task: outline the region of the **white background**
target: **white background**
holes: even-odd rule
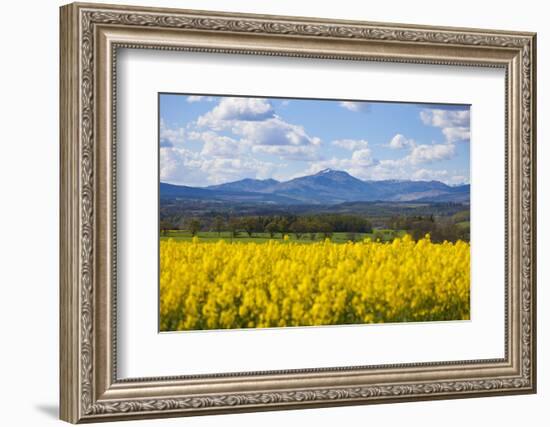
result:
[[[0,273],[0,322],[2,333],[2,351],[0,355],[0,379],[3,425],[41,426],[57,424],[58,376],[58,101],[58,1],[40,1],[14,2],[3,5],[1,88],[1,126],[0,187],[2,194],[0,216],[0,246],[2,253]],[[538,229],[539,251],[539,391],[538,395],[516,396],[372,406],[258,413],[169,420],[129,422],[123,425],[251,426],[308,425],[332,425],[346,423],[397,425],[404,422],[413,426],[520,425],[546,425],[550,403],[548,365],[550,350],[550,338],[545,336],[550,318],[548,307],[550,296],[544,283],[549,281],[550,269],[544,261],[550,248],[548,237],[550,210],[547,188],[550,174],[543,164],[550,162],[550,152],[544,141],[550,137],[548,127],[539,119]],[[533,0],[518,2],[497,1],[485,2],[465,0],[453,4],[437,1],[358,2],[353,0],[315,1],[280,0],[269,2],[231,0],[145,1],[133,0],[136,4],[266,13],[428,24],[495,28],[538,31],[538,63],[538,117],[549,117],[548,84],[544,76],[550,75],[549,36],[544,3]]]
[[[118,160],[118,237],[117,286],[119,331],[119,378],[166,376],[226,372],[256,371],[459,360],[504,358],[504,210],[504,70],[491,68],[447,67],[423,65],[334,61],[290,58],[248,56],[228,59],[226,55],[140,50],[123,50],[118,56],[117,128]],[[471,104],[472,157],[472,223],[484,225],[472,228],[471,321],[467,321],[327,327],[157,333],[157,289],[158,267],[157,259],[158,239],[157,95],[159,91],[263,95],[267,89],[270,95],[280,96],[441,102]],[[225,350],[222,358],[215,356],[221,347]],[[486,173],[486,164],[493,164],[490,175]]]

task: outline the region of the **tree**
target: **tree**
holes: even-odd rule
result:
[[[310,240],[314,241],[315,240],[317,236],[317,232],[320,231],[320,226],[319,221],[318,221],[313,217],[309,217],[306,222],[306,231],[309,235]]]
[[[160,230],[161,234],[165,236],[169,234],[169,231],[174,229],[175,228],[173,224],[169,221],[165,220],[162,220],[160,223]]]
[[[289,232],[290,222],[288,218],[286,217],[282,217],[278,223],[280,233],[281,231],[282,237]]]
[[[279,231],[279,227],[276,221],[271,221],[273,222],[269,222],[265,227],[265,231],[270,234],[270,238],[273,238],[278,231]]]
[[[467,241],[467,243],[470,239],[469,232],[469,228],[463,228],[454,224],[450,223],[444,223],[439,225],[431,234],[431,238],[432,242],[436,243],[440,243],[444,241],[455,242],[458,240]]]
[[[364,218],[360,216],[354,215],[346,215],[336,214],[334,215],[327,215],[322,219],[328,222],[332,227],[334,232],[345,232],[368,233],[372,232],[372,226],[370,222]]]
[[[233,217],[229,219],[228,226],[229,229],[233,238],[238,237],[241,224],[238,218]]]
[[[242,225],[249,237],[252,237],[253,233],[258,230],[258,222],[256,218],[252,217],[247,217],[242,220]]]
[[[414,240],[417,241],[425,237],[426,234],[432,234],[436,229],[436,223],[432,222],[428,219],[424,219],[420,217],[411,224],[411,235]]]
[[[305,224],[304,220],[299,218],[291,224],[289,228],[291,232],[293,232],[298,241],[307,230],[306,224]]]
[[[191,233],[192,236],[196,236],[198,232],[199,232],[201,228],[201,224],[200,220],[196,218],[189,219],[187,227]]]
[[[214,229],[218,234],[219,237],[221,233],[221,231],[223,231],[225,225],[225,221],[223,217],[219,215],[214,218]]]
[[[324,238],[331,238],[333,234],[333,229],[330,223],[326,222],[319,222],[319,230],[322,234]]]

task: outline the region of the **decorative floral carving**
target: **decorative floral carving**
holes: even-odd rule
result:
[[[341,38],[353,38],[371,40],[402,41],[432,43],[444,43],[458,45],[496,46],[505,47],[519,47],[528,44],[529,39],[525,37],[497,36],[480,33],[470,33],[447,31],[436,31],[428,29],[401,29],[378,27],[367,24],[358,25],[348,24],[341,25],[284,21],[273,21],[260,18],[256,19],[227,17],[208,17],[188,15],[167,15],[151,13],[131,13],[112,11],[90,11],[85,13],[93,23],[131,25],[170,28],[269,34]]]
[[[81,231],[80,247],[81,255],[81,290],[80,301],[81,307],[80,326],[81,346],[80,350],[81,358],[80,364],[81,386],[81,404],[83,408],[89,408],[92,404],[93,370],[93,272],[94,190],[93,180],[94,119],[93,86],[94,79],[93,56],[93,23],[89,14],[84,14],[81,23],[82,27],[81,56],[81,77],[80,90],[81,102],[81,158],[80,191]]]
[[[526,379],[511,379],[509,380],[489,380],[435,383],[420,384],[364,387],[356,388],[340,388],[259,393],[245,393],[174,399],[152,399],[94,404],[89,408],[89,415],[151,411],[187,410],[230,407],[240,407],[250,405],[288,404],[306,402],[325,401],[366,400],[374,398],[418,396],[423,396],[464,392],[485,392],[497,389],[514,389],[523,387],[527,385]]]
[[[531,166],[531,40],[526,36],[491,35],[482,33],[446,30],[441,32],[430,29],[399,29],[373,25],[314,23],[286,20],[277,21],[261,18],[210,17],[190,14],[131,13],[120,11],[103,11],[82,9],[81,14],[81,148],[80,201],[81,220],[80,243],[81,258],[80,375],[82,412],[88,416],[149,411],[192,410],[207,408],[240,407],[287,403],[344,401],[376,399],[387,397],[416,397],[451,394],[461,392],[488,392],[498,390],[511,390],[532,387],[531,362],[533,349],[531,325],[533,320],[531,291],[533,280],[531,273],[532,241],[531,230],[532,171]],[[521,375],[513,378],[387,385],[375,385],[362,387],[231,394],[171,399],[151,399],[97,403],[93,398],[93,302],[94,162],[94,59],[93,32],[95,24],[110,24],[232,32],[388,41],[491,47],[508,47],[522,50],[521,61],[522,96],[521,115],[522,125],[521,140],[521,218],[522,222],[521,309]],[[405,60],[412,63],[423,61]],[[255,55],[262,52],[247,52]]]

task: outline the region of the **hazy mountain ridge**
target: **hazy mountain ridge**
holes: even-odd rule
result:
[[[329,205],[349,202],[370,201],[409,201],[469,203],[470,193],[470,185],[463,185],[453,187],[438,181],[387,180],[375,181],[364,181],[354,177],[343,171],[327,169],[315,174],[296,178],[286,181],[280,182],[273,179],[259,180],[249,178],[237,181],[206,187],[192,187],[160,183],[160,199],[181,198],[199,200],[215,200],[237,202],[247,202],[277,204],[323,204]]]
[[[208,189],[214,190],[229,191],[235,191],[258,192],[271,192],[270,189],[281,183],[277,180],[271,179],[262,180],[247,178],[241,180],[205,187]]]

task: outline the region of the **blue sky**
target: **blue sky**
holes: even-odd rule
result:
[[[469,183],[470,167],[470,106],[461,105],[427,104],[352,101],[290,99],[171,94],[160,94],[160,175],[163,182],[193,186],[205,186],[247,178],[287,180],[300,176],[312,174],[327,168],[346,171],[357,178],[367,180],[399,179],[422,180],[437,180],[453,185]]]

